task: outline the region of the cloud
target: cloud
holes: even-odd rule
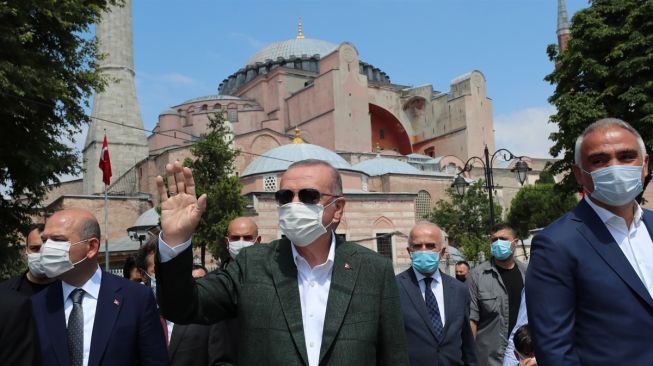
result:
[[[178,84],[191,85],[197,83],[195,82],[197,81],[190,77],[177,73],[169,73],[161,76],[162,79],[168,82]]]
[[[554,144],[549,138],[550,133],[559,131],[557,125],[549,123],[549,116],[555,112],[555,108],[551,106],[533,107],[515,111],[511,113],[494,116],[495,142],[497,148],[506,148],[518,155],[524,155],[535,158],[553,158],[549,153],[550,147]]]

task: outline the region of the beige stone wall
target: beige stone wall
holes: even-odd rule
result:
[[[132,226],[141,214],[153,206],[147,197],[132,197],[108,196],[108,215],[109,221],[108,230],[108,236],[109,240],[114,240],[128,235],[126,229]],[[71,208],[83,208],[92,212],[99,222],[102,233],[102,244],[107,235],[105,231],[104,197],[100,196],[77,196],[72,195],[61,197],[47,208],[48,214],[52,213],[59,210]]]
[[[42,206],[45,207],[49,205],[57,199],[63,195],[77,194],[81,194],[83,191],[83,180],[81,179],[71,181],[62,183],[56,187],[51,187],[46,196],[42,202]]]

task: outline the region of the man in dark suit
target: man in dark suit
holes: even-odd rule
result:
[[[186,325],[176,324],[166,319],[161,320],[167,325],[164,329],[168,344],[168,358],[170,366],[196,366],[219,365],[230,365],[235,364],[235,351],[225,322],[220,322],[213,325],[191,324]],[[155,261],[157,238],[152,238],[139,248],[136,258],[136,264],[147,286],[154,288],[154,282],[156,270]],[[194,264],[192,274],[194,280],[203,277],[207,274],[206,268]]]
[[[369,249],[337,239],[334,232],[343,215],[345,203],[340,175],[330,164],[317,160],[305,160],[291,164],[282,176],[279,190],[275,196],[279,205],[279,224],[287,238],[264,245],[254,245],[243,249],[226,271],[216,271],[195,282],[190,275],[192,260],[190,238],[206,206],[206,195],[196,198],[192,172],[178,163],[167,166],[169,199],[164,189],[163,178],[157,177],[157,183],[162,200],[161,233],[159,247],[160,262],[157,266],[158,300],[164,315],[177,323],[199,322],[208,324],[238,315],[240,329],[238,365],[408,365],[404,333],[396,331],[403,328],[398,294],[391,262]]]
[[[32,311],[31,302],[29,298],[9,289],[0,289],[0,332],[0,363],[4,365],[21,366],[34,366],[41,365],[41,361],[38,343],[38,337]]]
[[[653,349],[648,335],[653,327],[653,256],[653,214],[639,206],[635,199],[642,191],[642,182],[648,171],[649,159],[639,133],[626,123],[617,119],[602,119],[589,126],[576,141],[574,173],[577,182],[583,186],[585,196],[573,210],[547,227],[533,239],[530,263],[526,279],[526,296],[528,317],[538,366],[589,365],[653,365]]]
[[[32,297],[33,307],[39,335],[43,365],[73,366],[122,365],[167,365],[167,355],[164,337],[153,294],[149,288],[103,271],[98,267],[97,258],[100,241],[100,228],[94,216],[86,210],[73,208],[56,212],[48,220],[42,235],[45,242],[41,250],[43,269],[48,277],[60,279],[46,289]]]
[[[477,365],[477,357],[469,320],[469,312],[470,296],[467,287],[459,281],[441,272],[438,268],[440,255],[444,247],[442,231],[437,225],[430,223],[418,223],[410,232],[407,249],[413,266],[397,276],[408,349],[411,365],[416,366],[439,365]]]

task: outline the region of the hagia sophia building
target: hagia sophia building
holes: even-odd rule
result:
[[[269,44],[254,54],[218,86],[216,95],[199,96],[162,111],[152,134],[146,135],[135,92],[132,46],[131,1],[125,1],[125,7],[111,9],[96,28],[100,52],[108,56],[98,62],[102,71],[116,80],[94,98],[92,117],[83,151],[85,172],[83,178],[64,183],[52,190],[43,205],[45,215],[65,207],[84,207],[94,212],[104,232],[104,185],[97,165],[105,132],[108,136],[113,177],[108,188],[109,226],[108,234],[111,268],[121,267],[124,256],[134,251],[159,221],[153,207],[159,203],[154,177],[163,173],[165,164],[191,157],[190,148],[199,135],[207,131],[208,118],[217,112],[222,112],[233,132],[234,147],[240,150],[235,169],[243,185],[242,193],[251,203],[247,212],[257,222],[263,243],[281,238],[274,192],[278,190],[281,176],[291,162],[309,158],[325,160],[341,171],[346,202],[344,218],[335,233],[391,258],[397,272],[411,265],[406,250],[407,236],[412,226],[430,212],[438,200],[447,198],[446,191],[469,157],[482,156],[484,148],[495,151],[491,100],[486,93],[486,79],[480,70],[453,77],[447,90],[436,90],[428,83],[418,86],[401,85],[359,53],[355,45],[347,42],[335,43],[304,36],[300,22],[296,37]],[[511,171],[517,161],[498,159],[494,163],[495,197],[506,210],[520,186]],[[548,159],[525,159],[531,168],[525,184],[534,183]],[[467,174],[467,180],[483,178],[483,170],[480,165]]]

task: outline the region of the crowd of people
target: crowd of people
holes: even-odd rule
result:
[[[653,215],[637,203],[650,162],[640,134],[624,121],[610,118],[594,122],[577,138],[573,174],[585,193],[576,207],[533,237],[529,266],[515,259],[516,232],[509,224],[497,224],[488,232],[492,258],[471,268],[468,262],[456,262],[454,278],[439,270],[439,262],[446,249],[444,231],[436,223],[418,222],[409,232],[407,250],[412,266],[396,276],[391,262],[374,251],[334,235],[344,214],[346,201],[339,172],[323,160],[295,161],[283,174],[275,197],[279,207],[279,225],[285,237],[263,245],[254,220],[243,216],[230,222],[224,240],[230,258],[212,273],[192,261],[192,236],[206,207],[206,195],[197,196],[191,170],[177,163],[166,166],[167,180],[156,178],[161,202],[161,234],[145,243],[135,256],[125,262],[123,279],[105,272],[97,264],[101,232],[96,218],[87,210],[72,208],[55,212],[43,226],[34,226],[25,236],[28,267],[24,274],[0,284],[0,362],[13,365],[400,365],[520,365],[653,365],[653,356],[646,333],[653,325],[653,243],[649,229],[653,230]]]

